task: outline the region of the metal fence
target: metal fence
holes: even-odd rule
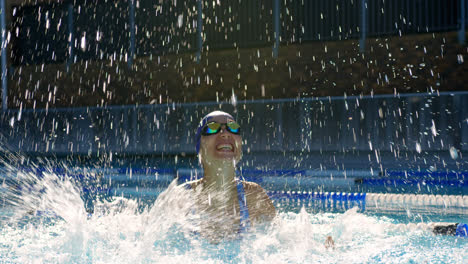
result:
[[[187,52],[213,49],[272,45],[280,41],[284,43],[300,43],[304,41],[327,40],[337,40],[412,33],[443,31],[464,29],[466,10],[463,0],[302,0],[234,1],[200,1],[194,0],[182,1],[124,0],[118,1],[102,0],[98,1],[78,0],[69,0],[55,3],[40,3],[33,6],[20,6],[12,8],[12,22],[11,26],[13,49],[12,62],[17,65],[45,63],[107,58],[112,57],[131,61],[134,55]]]
[[[404,152],[434,152],[441,151],[448,154],[451,149],[458,151],[468,151],[468,92],[454,94],[358,97],[260,101],[229,103],[214,103],[129,106],[98,108],[77,108],[38,110],[9,110],[1,114],[0,125],[3,147],[14,152],[50,154],[95,154],[99,153],[160,154],[195,153],[194,136],[197,125],[202,116],[213,110],[222,109],[232,113],[236,116],[243,129],[244,153],[308,153],[328,151],[343,153],[351,151],[363,151],[370,152],[379,151],[391,153]]]

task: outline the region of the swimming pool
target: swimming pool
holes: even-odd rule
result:
[[[467,222],[467,196],[421,194],[417,196],[403,193],[386,193],[358,192],[342,179],[337,179],[337,184],[328,187],[317,183],[324,179],[290,171],[285,175],[278,172],[262,172],[263,185],[272,197],[279,212],[272,224],[257,227],[242,237],[217,244],[212,244],[192,232],[198,227],[195,220],[187,216],[193,205],[187,192],[176,187],[175,176],[179,176],[179,181],[199,175],[199,171],[192,169],[181,170],[115,167],[103,168],[88,166],[69,167],[54,164],[47,166],[3,167],[1,171],[2,179],[2,196],[0,242],[1,261],[8,263],[50,262],[71,263],[323,263],[385,263],[389,262],[418,263],[463,263],[467,258],[468,239],[454,236],[433,235],[426,224],[433,222]],[[335,249],[326,249],[323,244],[329,234],[336,240]],[[354,180],[366,175],[361,172],[347,180],[357,185],[362,183]],[[327,188],[335,188],[350,192],[332,191]],[[252,177],[246,170],[245,177]]]

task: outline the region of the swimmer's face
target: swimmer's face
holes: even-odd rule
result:
[[[242,155],[242,140],[240,135],[237,135],[227,131],[225,125],[222,125],[220,132],[212,135],[202,136],[200,143],[200,157],[203,164],[212,161],[231,161],[237,163],[240,159]],[[223,124],[235,121],[226,116],[216,116],[209,120],[209,122],[215,122]]]

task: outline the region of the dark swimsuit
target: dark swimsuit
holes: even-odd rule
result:
[[[238,200],[240,209],[240,224],[238,233],[243,233],[249,229],[250,227],[250,222],[248,209],[246,196],[245,193],[242,181],[236,179],[237,191]],[[191,185],[189,184],[184,185],[187,189],[191,189]]]

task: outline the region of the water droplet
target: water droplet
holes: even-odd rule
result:
[[[419,153],[421,153],[421,146],[417,141],[416,146],[416,151]]]
[[[382,108],[379,108],[378,113],[379,113],[379,117],[382,118],[384,117]]]
[[[80,44],[80,48],[84,51],[86,50],[86,34],[84,34],[81,38]]]
[[[437,136],[437,132],[434,120],[432,120],[431,133],[432,131],[433,136]]]
[[[232,90],[231,103],[235,108],[237,104],[237,98],[235,94],[233,88]]]
[[[181,13],[178,17],[178,21],[177,24],[180,29],[183,25],[183,16]]]
[[[454,147],[450,147],[449,151],[450,153],[451,158],[455,160],[458,159],[458,150]]]

